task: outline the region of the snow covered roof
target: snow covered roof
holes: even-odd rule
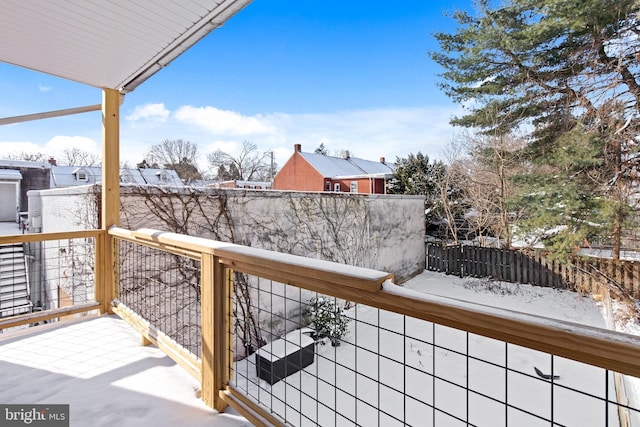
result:
[[[393,175],[394,171],[393,166],[387,163],[378,162],[352,157],[347,158],[330,156],[314,153],[298,152],[304,159],[323,176],[332,178],[343,177],[367,177],[372,176],[381,177]]]
[[[101,168],[97,167],[58,166],[51,166],[50,188],[58,188],[94,184],[101,182],[102,176]]]
[[[101,183],[102,179],[102,169],[99,167],[56,166],[51,166],[51,175],[50,188],[60,188]],[[120,182],[125,183],[179,186],[183,185],[182,181],[175,170],[167,169],[141,168],[143,169],[123,168],[120,172]]]
[[[2,159],[0,162],[0,168],[5,167],[9,167],[16,168],[14,167],[25,168],[38,168],[47,169],[51,167],[50,163],[44,162],[38,162],[18,160],[10,160]]]
[[[20,180],[22,179],[22,175],[19,170],[9,169],[0,169],[0,179],[7,180]]]
[[[184,185],[182,181],[175,170],[169,169],[142,168],[138,170],[142,177],[147,184],[158,185],[163,185],[180,186]]]

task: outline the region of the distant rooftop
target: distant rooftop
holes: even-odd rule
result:
[[[349,156],[348,154],[343,157],[337,157],[314,153],[298,151],[299,154],[315,169],[324,177],[338,178],[339,177],[358,177],[363,176],[390,177],[394,174],[395,166],[391,163],[387,163],[382,157],[379,162]]]

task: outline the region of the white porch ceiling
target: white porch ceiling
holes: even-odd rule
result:
[[[131,91],[210,32],[223,24],[252,0],[3,0],[0,6],[0,61],[31,69],[100,88],[120,89],[123,93]]]

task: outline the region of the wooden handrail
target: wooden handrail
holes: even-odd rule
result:
[[[393,284],[387,273],[269,251],[194,237],[143,229],[131,234],[125,230],[112,228],[109,233],[122,238],[129,238],[142,244],[146,241],[159,246],[184,247],[187,251],[209,253],[218,257],[222,263],[238,271],[309,289],[340,298],[447,326],[491,338],[523,346],[625,374],[640,377],[640,337],[632,335],[463,301],[416,292]]]
[[[32,323],[36,323],[64,316],[88,312],[99,308],[99,303],[95,302],[78,304],[71,306],[37,312],[34,312],[0,319],[0,330]]]
[[[277,280],[281,279],[285,283],[323,292],[328,285],[374,291],[380,289],[383,282],[393,278],[392,274],[375,270],[287,254],[207,239],[150,229],[142,229],[131,231],[113,226],[109,231],[110,235],[125,240],[132,241],[174,253],[178,253],[200,259],[200,254],[209,254],[220,258],[221,262],[231,267],[244,266],[243,272],[251,273],[255,272],[263,278]]]
[[[33,242],[57,240],[72,239],[91,237],[96,237],[107,232],[104,230],[83,230],[81,231],[55,232],[56,233],[34,233],[10,235],[0,235],[0,244],[7,244],[18,243]]]

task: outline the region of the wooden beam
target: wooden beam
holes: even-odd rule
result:
[[[55,309],[38,312],[34,312],[0,319],[0,330],[4,329],[43,321],[64,316],[86,312],[100,308],[99,307],[98,303],[93,302],[89,303],[76,305]]]
[[[214,324],[214,352],[213,356],[215,396],[214,402],[216,411],[222,412],[228,404],[221,398],[219,392],[223,390],[229,385],[230,375],[230,358],[229,352],[231,347],[230,332],[231,327],[230,322],[231,310],[232,281],[233,271],[224,267],[219,261],[218,257],[214,257],[214,281],[213,286]]]
[[[196,380],[200,380],[201,374],[201,363],[183,347],[178,344],[171,338],[157,329],[144,319],[123,304],[116,302],[113,308],[113,312],[126,322],[138,332],[142,335],[142,345],[150,343],[155,345],[180,366]]]
[[[104,88],[103,93],[102,114],[103,130],[102,155],[101,229],[108,230],[112,225],[119,226],[120,210],[119,154],[119,136],[120,106],[121,96],[118,90]],[[119,261],[115,256],[114,239],[107,234],[104,240],[103,256],[104,262],[104,272],[101,283],[95,283],[102,289],[98,293],[104,297],[101,304],[103,311],[111,311],[110,301],[115,297],[115,289],[117,265]]]
[[[215,265],[217,260],[210,254],[203,254],[201,261],[201,358],[202,365],[201,378],[201,397],[205,404],[215,409],[218,402],[215,373],[214,358],[215,347],[214,342],[214,328],[216,328],[214,314],[214,286],[216,286],[216,269]]]
[[[106,230],[113,225],[119,225],[120,206],[119,169],[119,120],[120,94],[117,90],[109,89],[103,89],[103,101],[102,108],[103,118],[102,165],[102,229]]]
[[[83,113],[101,110],[102,106],[100,103],[96,105],[86,106],[46,112],[17,116],[2,118],[0,118],[0,125],[6,125],[49,118],[51,118]]]
[[[104,230],[83,230],[81,231],[71,231],[67,232],[45,233],[22,234],[14,235],[4,235],[0,236],[0,244],[22,243],[29,242],[40,242],[56,240],[76,239],[90,237],[98,238],[98,236],[106,234]]]

